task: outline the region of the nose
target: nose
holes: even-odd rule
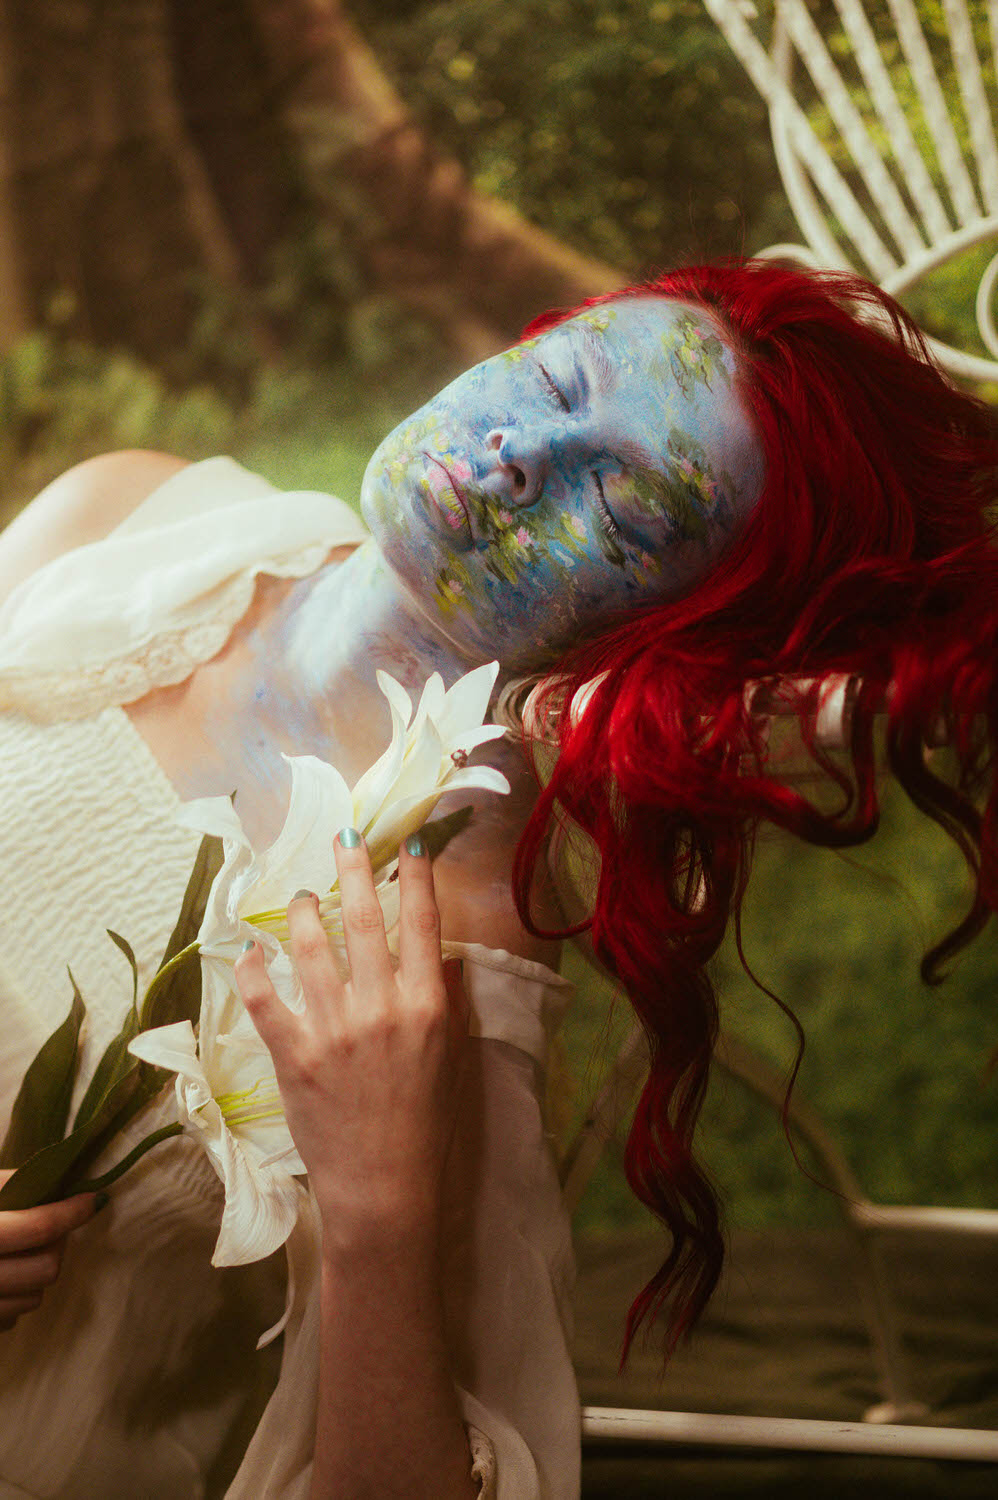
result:
[[[486,437],[486,448],[495,454],[496,464],[489,477],[488,486],[495,493],[500,491],[506,502],[518,508],[533,505],[540,495],[547,469],[547,450],[541,436],[528,428],[511,427],[507,429],[493,429]]]

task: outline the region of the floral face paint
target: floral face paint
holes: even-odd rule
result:
[[[705,573],[758,496],[762,476],[759,446],[733,387],[734,357],[702,312],[684,305],[648,296],[599,306],[468,371],[388,436],[369,463],[362,491],[363,512],[389,565],[432,622],[470,657],[499,657],[508,668],[544,660],[619,610],[680,592]]]

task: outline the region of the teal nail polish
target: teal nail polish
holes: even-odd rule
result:
[[[314,899],[314,892],[306,888],[303,888],[296,891],[291,900],[308,899]]]
[[[242,950],[244,953],[249,951],[255,947],[255,940],[251,939],[247,939],[242,946]]]
[[[349,827],[340,830],[338,837],[341,847],[345,849],[353,849],[358,847],[361,841],[360,836],[357,830]]]
[[[410,834],[405,841],[405,848],[410,855],[418,857],[425,855],[426,851],[426,847],[422,837],[418,834]]]
[[[94,1210],[95,1214],[100,1212],[110,1201],[110,1196],[107,1191],[101,1190],[95,1194],[95,1199]]]

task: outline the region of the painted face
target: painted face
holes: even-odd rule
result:
[[[622,609],[678,593],[704,574],[759,494],[762,470],[758,444],[733,387],[734,356],[700,312],[684,305],[647,296],[596,307],[485,362],[462,375],[385,439],[371,459],[362,486],[362,510],[387,562],[433,621],[465,654],[519,667],[543,661]]]

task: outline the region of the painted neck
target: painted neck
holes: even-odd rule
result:
[[[430,674],[440,672],[447,687],[477,664],[458,651],[421,613],[385,563],[374,541],[368,541],[342,561],[300,582],[285,599],[271,629],[256,640],[254,715],[258,726],[265,727],[267,742],[331,760],[350,781],[357,778],[383,749],[392,728],[387,703],[376,681],[379,668],[403,684],[415,702]]]
[[[465,656],[428,620],[382,558],[375,542],[369,539],[343,562],[321,572],[290,597],[284,645],[303,689],[320,701],[333,702],[345,689],[370,691],[383,701],[376,682],[377,670],[385,670],[402,683],[410,693],[420,691],[430,673],[439,670],[447,684],[479,663]]]

